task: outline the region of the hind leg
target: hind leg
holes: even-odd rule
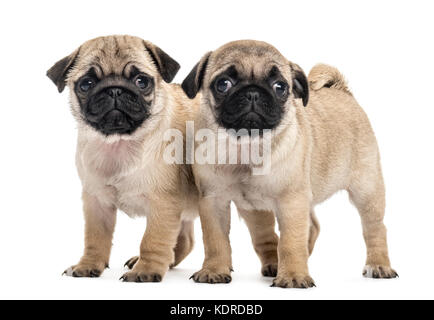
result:
[[[366,170],[353,181],[349,189],[350,198],[357,208],[361,218],[363,234],[367,249],[367,258],[365,267],[363,273],[364,277],[377,278],[394,278],[399,275],[391,268],[388,252],[386,229],[383,221],[385,212],[385,195],[384,184],[380,168],[376,170]]]
[[[309,245],[308,243],[309,249],[309,255],[311,255],[313,251],[316,241],[319,235],[320,230],[320,226],[313,209],[312,208],[310,214],[311,218],[311,222],[309,234]]]
[[[262,275],[266,277],[277,277],[278,259],[278,255],[277,250],[279,238],[275,232],[275,216],[273,212],[261,211],[254,211],[250,212],[238,209],[241,216],[245,221],[249,230],[255,250],[262,263]]]
[[[169,268],[173,268],[180,264],[190,253],[193,249],[194,245],[194,221],[183,221],[181,229],[177,239],[177,243],[174,249],[175,257],[175,262]],[[139,259],[139,256],[134,256],[127,261],[124,266],[128,268],[128,269],[132,269],[136,263]]]
[[[139,260],[139,256],[135,256],[126,261],[126,264],[125,262],[124,267],[126,267],[131,270],[137,262]]]
[[[180,264],[191,252],[194,246],[194,221],[183,221],[180,233],[179,233],[176,246],[174,250],[175,252],[175,262],[170,267],[173,268]]]

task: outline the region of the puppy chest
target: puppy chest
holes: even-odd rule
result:
[[[253,186],[240,186],[237,191],[238,192],[233,192],[233,200],[238,208],[249,211],[255,210],[259,210],[274,211],[275,207],[275,200],[264,190],[259,189]]]
[[[149,209],[148,200],[145,194],[129,193],[125,193],[118,196],[116,202],[116,207],[120,210],[127,214],[127,215],[132,217],[137,216],[145,216],[149,214]]]
[[[260,210],[274,211],[276,204],[274,194],[278,194],[279,187],[273,182],[273,179],[264,178],[263,176],[253,176],[248,172],[219,171],[210,175],[210,171],[201,172],[202,184],[211,196],[216,197],[224,202],[233,201],[239,209],[242,209],[247,211]]]
[[[124,212],[131,217],[136,216],[146,216],[149,212],[149,195],[150,191],[145,187],[139,183],[134,179],[125,179],[118,182],[112,185],[112,186],[115,191],[115,206],[120,210]]]

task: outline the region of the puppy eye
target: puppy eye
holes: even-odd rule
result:
[[[82,80],[79,85],[80,89],[82,92],[86,92],[90,90],[91,88],[95,86],[96,82],[91,78],[86,78]]]
[[[151,84],[151,79],[150,81],[149,77],[142,75],[141,75],[137,77],[135,81],[135,85],[141,89],[145,89],[149,88]]]
[[[286,83],[281,81],[277,81],[273,86],[273,89],[278,97],[281,98],[286,97],[284,96],[288,93],[287,92],[288,87]]]
[[[233,84],[229,79],[221,79],[217,81],[216,86],[216,90],[220,93],[226,93],[232,88]]]

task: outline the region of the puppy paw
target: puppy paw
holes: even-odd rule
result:
[[[102,267],[96,264],[95,265],[91,264],[79,264],[66,269],[63,273],[63,275],[74,277],[82,277],[95,278],[100,277],[104,270],[104,267]]]
[[[163,277],[161,274],[152,272],[138,271],[132,271],[125,273],[120,279],[121,281],[126,282],[135,282],[139,283],[148,282],[161,282]]]
[[[274,279],[272,287],[289,288],[298,288],[305,289],[309,288],[316,287],[316,286],[313,280],[309,275],[297,274],[294,274],[290,275],[286,275],[288,276],[283,275],[279,275]]]
[[[263,266],[261,272],[264,277],[276,277],[277,275],[277,271],[278,267],[277,263],[275,264],[267,264]]]
[[[152,265],[151,263],[147,263],[139,259],[138,259],[131,271],[124,274],[120,279],[124,282],[161,282],[163,278],[165,272],[162,270],[167,269],[156,265]]]
[[[382,279],[390,279],[399,277],[398,273],[390,267],[386,266],[376,265],[366,265],[363,270],[363,276],[367,278]]]
[[[137,262],[139,259],[139,257],[137,256],[135,256],[131,258],[124,264],[124,267],[126,267],[130,270],[132,270],[134,266]]]
[[[226,272],[215,272],[211,270],[207,269],[203,269],[198,272],[197,272],[189,279],[192,279],[197,283],[222,284],[220,283],[226,284],[230,283],[232,280],[232,276],[231,278],[230,272],[224,273]]]

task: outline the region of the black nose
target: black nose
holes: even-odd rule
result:
[[[123,89],[118,87],[113,87],[106,89],[107,94],[113,98],[119,97],[123,92]]]
[[[254,102],[258,101],[259,97],[259,92],[255,90],[249,90],[246,94],[246,96],[249,101]]]

